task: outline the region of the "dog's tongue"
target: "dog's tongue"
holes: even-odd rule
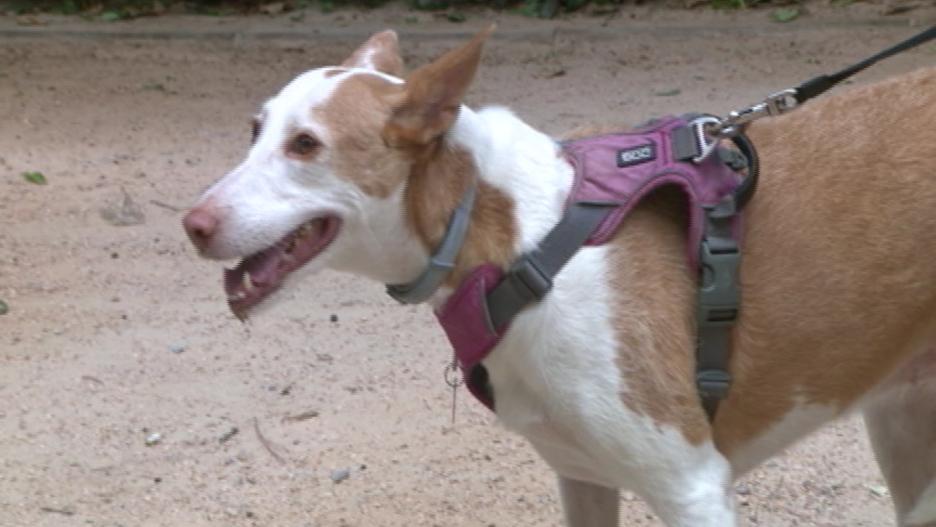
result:
[[[278,288],[287,272],[284,259],[285,253],[280,247],[274,246],[244,259],[233,269],[225,269],[224,274],[224,287],[227,294],[230,308],[235,315],[242,320],[246,318],[249,310]]]
[[[245,258],[233,269],[226,269],[224,273],[224,288],[228,296],[229,308],[241,321],[247,317],[249,310],[279,288],[287,275],[313,258],[327,246],[337,231],[337,224],[336,220],[325,218],[310,221],[288,234],[285,238],[268,248]]]

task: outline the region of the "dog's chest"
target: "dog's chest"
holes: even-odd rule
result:
[[[617,339],[613,323],[612,303],[615,297],[607,281],[607,247],[595,247],[582,250],[558,278],[553,293],[540,304],[533,306],[516,319],[511,331],[484,361],[496,399],[496,414],[503,425],[526,438],[552,468],[563,476],[613,487],[630,487],[640,476],[628,468],[628,459],[607,459],[602,453],[612,451],[611,444],[632,441],[636,444],[652,444],[657,442],[659,433],[644,417],[632,412],[621,403],[620,395],[628,390],[617,363]]]

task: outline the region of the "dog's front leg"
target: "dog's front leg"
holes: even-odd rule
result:
[[[619,495],[618,490],[559,476],[559,485],[566,523],[568,527],[617,527],[619,514]]]

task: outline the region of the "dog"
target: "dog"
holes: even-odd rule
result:
[[[751,124],[747,132],[760,154],[762,170],[759,192],[744,211],[741,312],[731,335],[731,388],[711,423],[700,403],[694,375],[696,277],[685,264],[685,205],[671,193],[659,192],[634,209],[607,244],[581,248],[556,277],[553,290],[520,313],[484,363],[502,425],[524,436],[557,473],[566,523],[572,527],[617,526],[619,488],[639,494],[670,527],[723,527],[736,525],[731,481],[831,419],[856,409],[863,411],[877,459],[890,488],[899,526],[936,526],[936,248],[936,67],[815,100],[795,112]],[[231,309],[242,318],[284,283],[329,267],[393,285],[419,277],[472,180],[477,188],[465,239],[453,266],[428,302],[439,309],[475,266],[488,263],[503,268],[536,246],[561,217],[574,174],[558,143],[499,106],[474,111],[461,103],[480,61],[488,30],[405,77],[394,31],[376,33],[339,66],[320,68],[301,74],[265,103],[254,123],[252,145],[244,161],[207,190],[183,219],[185,230],[203,258],[243,260],[224,276]]]

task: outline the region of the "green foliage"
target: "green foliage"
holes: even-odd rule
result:
[[[101,14],[99,18],[103,21],[110,22],[116,21],[124,18],[121,13],[122,12],[116,11],[106,11]]]
[[[34,184],[39,185],[46,185],[47,181],[46,177],[41,172],[35,171],[31,171],[22,173],[22,177],[27,181]]]
[[[711,0],[711,6],[716,9],[744,9],[748,7],[746,0]]]
[[[779,8],[773,11],[771,15],[772,19],[778,22],[784,23],[789,22],[799,17],[801,13],[799,7],[790,7],[788,8]]]

